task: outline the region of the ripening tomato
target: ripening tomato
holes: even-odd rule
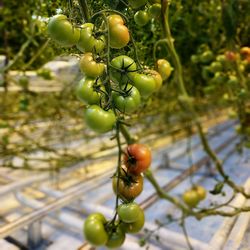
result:
[[[111,48],[120,49],[126,46],[130,40],[129,30],[128,29],[124,24],[124,22],[122,18],[118,15],[110,15],[108,18],[109,26],[110,44],[110,46]]]
[[[94,37],[93,32],[94,28],[94,24],[92,23],[84,23],[81,27],[79,40],[76,45],[79,50],[83,52],[88,52],[99,53],[104,50],[105,44],[105,38],[103,35],[97,38]]]
[[[127,113],[131,113],[138,109],[140,105],[141,101],[141,99],[139,91],[134,87],[128,84],[126,87],[126,91],[123,86],[123,88],[124,94],[118,93],[119,92],[114,92],[112,93],[114,102],[116,107],[117,108],[122,112]]]
[[[112,66],[111,73],[111,78],[112,80],[120,85],[127,84],[125,83],[131,82],[131,74],[137,70],[137,68],[136,64],[133,59],[125,55],[121,55],[116,57],[111,60],[111,68]]]
[[[118,206],[117,212],[119,216],[120,220],[121,220],[126,223],[130,223],[135,222],[138,218],[141,209],[140,207],[137,203],[131,202],[133,203],[125,203]]]
[[[140,26],[144,26],[148,23],[149,19],[149,16],[147,12],[143,10],[140,10],[136,12],[134,16],[134,20],[137,25]]]
[[[80,37],[80,32],[78,28],[74,28],[65,15],[56,15],[51,18],[50,19],[48,25],[48,32],[49,36],[61,45],[64,46],[71,46],[75,45],[78,41]]]
[[[139,213],[137,217],[137,220],[135,222],[129,223],[122,222],[121,224],[121,228],[127,233],[138,233],[143,227],[145,222],[145,218],[143,210],[140,207],[139,209]]]
[[[142,175],[138,175],[134,176],[134,175],[127,173],[128,174],[124,174],[124,172],[121,172],[121,175],[119,179],[119,184],[118,182],[118,178],[113,176],[112,185],[114,193],[119,195],[119,197],[125,201],[130,201],[134,199],[138,196],[139,196],[143,189],[143,179]]]
[[[134,9],[137,9],[143,6],[147,3],[147,0],[128,0],[129,5]]]
[[[94,86],[99,84],[100,82],[101,81],[96,82],[96,80],[91,78],[85,77],[81,79],[77,85],[76,90],[76,95],[80,101],[81,101],[87,104],[98,104],[100,101],[101,96],[100,93],[96,92],[94,88]]]
[[[103,63],[96,63],[98,62],[94,61],[93,56],[91,52],[87,53],[85,53],[80,60],[80,63],[79,63],[81,71],[86,75],[86,76],[95,78],[102,75],[104,71],[105,67],[105,64]]]
[[[139,91],[141,95],[141,96],[145,97],[149,97],[156,89],[156,83],[155,79],[152,75],[148,74],[143,74],[135,72],[136,73],[131,73],[130,76],[131,80],[131,84],[136,87]]]
[[[231,61],[236,61],[238,58],[239,57],[237,53],[233,51],[227,51],[226,50],[225,55],[226,60]]]
[[[164,59],[160,59],[158,60],[157,61],[157,69],[161,76],[163,80],[167,80],[171,74],[171,73],[173,69],[168,61]]]
[[[104,133],[110,131],[114,128],[116,120],[116,118],[114,112],[111,110],[106,111],[104,110],[100,107],[96,105],[92,105],[86,109],[85,114],[85,121],[89,128],[98,133]]]
[[[182,197],[184,202],[190,207],[192,208],[197,206],[200,200],[198,193],[194,190],[190,189],[192,190],[189,190],[185,191]]]
[[[157,91],[161,88],[163,80],[161,76],[157,71],[153,70],[146,70],[146,74],[147,73],[153,77],[155,81],[155,90]]]
[[[206,189],[203,187],[199,185],[197,185],[193,187],[193,190],[196,191],[196,192],[198,195],[200,201],[205,199],[206,197]]]
[[[104,224],[106,220],[105,219],[103,215],[99,214],[92,214],[85,220],[84,227],[84,235],[86,240],[91,244],[95,246],[101,246],[106,244],[108,240],[108,233],[106,232]],[[98,234],[98,238],[97,236]]]
[[[117,248],[119,247],[124,243],[125,239],[125,234],[123,230],[122,230],[120,226],[117,226],[117,227],[109,232],[109,235],[108,240],[106,244],[106,247],[111,248]]]
[[[123,158],[124,163],[128,170],[128,172],[133,174],[138,175],[146,170],[150,167],[152,158],[151,154],[151,150],[146,145],[142,144],[131,144],[127,146],[127,147],[124,154],[124,160]]]

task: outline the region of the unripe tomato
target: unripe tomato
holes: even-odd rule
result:
[[[83,52],[90,52],[99,53],[104,50],[105,44],[105,38],[104,36],[100,36],[97,40],[93,35],[94,24],[90,23],[84,23],[81,27],[80,34],[80,38],[76,45],[79,50]]]
[[[137,9],[141,7],[147,3],[147,0],[128,0],[129,5],[134,9]]]
[[[117,248],[119,247],[124,243],[125,239],[125,234],[123,230],[122,230],[120,226],[118,226],[114,231],[112,230],[109,234],[108,240],[106,244],[106,247],[111,248]]]
[[[86,76],[95,78],[102,75],[104,71],[105,67],[105,64],[103,63],[96,63],[98,62],[94,61],[93,56],[91,52],[87,53],[85,53],[80,60],[80,69]]]
[[[139,26],[143,26],[147,24],[149,20],[149,16],[147,12],[142,10],[140,10],[136,12],[134,16],[134,20],[137,25]]]
[[[200,200],[199,197],[198,193],[194,190],[190,189],[192,190],[189,190],[185,191],[182,197],[184,202],[190,207],[192,208],[197,206]]]
[[[191,58],[191,62],[195,64],[199,63],[200,62],[200,58],[199,55],[192,55]]]
[[[223,64],[226,62],[226,58],[225,55],[219,55],[216,57],[216,61],[217,61]]]
[[[153,76],[148,74],[135,73],[131,73],[130,75],[131,79],[131,84],[136,87],[139,91],[141,95],[141,96],[145,97],[149,97],[156,89],[156,82]]]
[[[216,61],[214,61],[214,63],[213,61],[209,67],[211,71],[211,72],[215,73],[221,71],[222,71],[223,67],[221,63]]]
[[[129,223],[122,222],[121,224],[121,228],[127,233],[138,233],[143,227],[145,222],[145,218],[143,210],[140,207],[139,213],[137,217],[137,220],[135,222]]]
[[[88,107],[85,112],[85,121],[89,128],[98,133],[104,133],[112,130],[115,125],[116,119],[115,115],[112,110],[106,111],[104,110],[100,107],[96,105],[91,105],[93,106]]]
[[[137,176],[129,174],[126,175],[122,172],[121,171],[121,176],[118,184],[118,178],[113,176],[112,185],[114,193],[119,195],[119,197],[125,201],[130,201],[134,199],[138,196],[139,196],[143,189],[143,179],[142,175],[137,175]]]
[[[151,5],[148,10],[149,16],[151,18],[156,19],[160,17],[161,13],[161,5],[160,3],[156,3],[152,5]]]
[[[140,105],[141,101],[141,99],[139,91],[134,87],[128,84],[127,86],[127,90],[131,90],[127,93],[124,93],[124,95],[119,94],[121,93],[113,92],[113,99],[116,107],[122,112],[127,113],[131,113],[138,109]]]
[[[134,203],[125,203],[118,206],[117,212],[119,216],[120,220],[121,220],[126,223],[132,223],[136,221],[137,220],[141,209],[139,205],[133,202]]]
[[[161,76],[157,71],[153,70],[146,70],[146,73],[150,73],[148,74],[150,75],[154,78],[155,82],[155,90],[157,91],[161,88],[163,80]]]
[[[157,69],[161,76],[163,80],[167,80],[171,74],[171,73],[173,69],[168,61],[164,59],[160,59],[158,60],[157,61]]]
[[[75,45],[78,41],[80,37],[80,32],[78,28],[74,28],[70,22],[68,21],[66,16],[59,14],[61,15],[56,15],[51,18],[50,19],[48,25],[48,32],[49,36],[61,45],[64,46],[71,46]]]
[[[200,55],[200,60],[202,63],[206,64],[212,61],[214,57],[213,52],[209,50],[205,51]]]
[[[85,77],[81,79],[77,85],[76,90],[76,95],[80,101],[81,101],[87,104],[98,104],[100,101],[100,93],[99,93],[94,90],[94,86],[96,83],[96,81],[94,79],[90,78],[85,78]]]
[[[198,195],[200,201],[205,199],[206,197],[206,189],[203,187],[199,185],[195,186],[194,185],[193,189]]]
[[[112,68],[111,73],[111,79],[115,82],[121,85],[131,82],[131,74],[137,70],[137,68],[136,64],[133,59],[125,55],[121,55],[116,57],[111,60],[111,64]]]
[[[151,154],[151,150],[146,145],[142,144],[131,144],[127,146],[127,147],[124,154],[124,160],[123,158],[124,163],[128,170],[128,172],[133,174],[138,175],[146,170],[150,167],[152,158]]]
[[[228,85],[235,86],[233,85],[237,86],[239,84],[239,80],[236,76],[232,75],[230,75],[228,80],[227,83]]]
[[[222,72],[216,72],[213,78],[213,81],[217,84],[222,84],[227,82],[227,76]]]
[[[109,26],[110,44],[110,46],[111,48],[120,49],[126,46],[128,43],[130,39],[129,31],[127,27],[124,24],[124,22],[122,18],[117,15],[110,15],[108,18]]]
[[[86,220],[84,224],[84,235],[86,240],[91,244],[95,246],[101,246],[106,244],[108,240],[108,235],[105,229],[103,220],[102,216],[98,215],[96,216],[90,215]],[[97,236],[98,234],[98,238]]]

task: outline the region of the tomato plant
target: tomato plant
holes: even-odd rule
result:
[[[142,144],[131,144],[130,146],[129,144],[124,153],[124,163],[126,166],[129,172],[135,174],[139,174],[143,172],[147,169],[148,169],[151,163],[151,158],[152,158],[151,154],[151,150],[146,145]]]
[[[136,12],[134,16],[134,19],[135,23],[139,26],[144,26],[148,23],[149,19],[149,16],[147,12],[142,10],[140,10]]]

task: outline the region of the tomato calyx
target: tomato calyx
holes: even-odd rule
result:
[[[132,174],[131,174],[123,168],[121,168],[122,173],[119,177],[118,173],[114,174],[112,178],[115,177],[116,177],[122,180],[126,186],[130,186],[135,183],[139,183],[138,182]]]

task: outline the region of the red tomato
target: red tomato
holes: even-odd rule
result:
[[[151,150],[148,147],[148,146],[141,144],[131,144],[130,146],[129,144],[124,155],[124,163],[126,166],[128,170],[128,172],[133,174],[138,175],[148,169],[151,163],[151,158],[152,158],[151,154]]]

